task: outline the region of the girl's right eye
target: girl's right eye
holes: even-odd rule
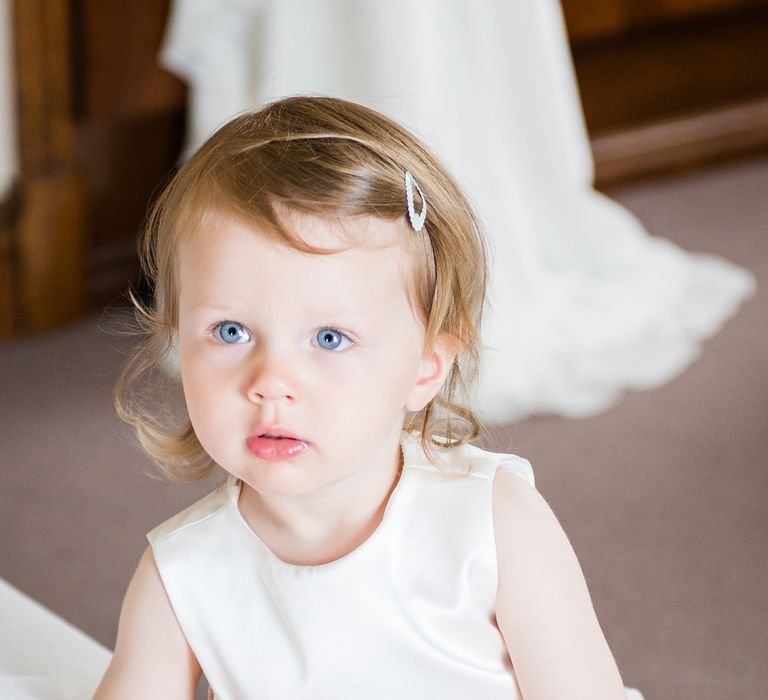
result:
[[[247,342],[251,339],[250,333],[241,323],[227,321],[217,324],[214,330],[215,336],[223,342],[229,344],[235,344]]]

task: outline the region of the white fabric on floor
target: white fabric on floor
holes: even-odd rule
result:
[[[2,626],[0,637],[0,697],[4,700],[81,700],[92,697],[112,658],[111,652],[81,631],[0,578],[0,618]]]
[[[668,241],[651,236],[627,210],[592,189],[593,165],[560,7],[555,0],[528,2],[447,0],[174,0],[161,60],[192,85],[187,153],[233,114],[292,93],[326,94],[358,101],[397,119],[417,133],[455,172],[476,204],[486,224],[491,245],[492,277],[476,408],[485,420],[504,422],[538,412],[587,417],[614,405],[625,390],[660,386],[684,370],[698,356],[702,340],[714,334],[756,288],[752,274],[718,256],[686,252]]]

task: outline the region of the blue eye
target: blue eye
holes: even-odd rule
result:
[[[230,344],[235,344],[250,341],[250,335],[246,328],[240,323],[227,321],[218,324],[215,329],[216,336],[225,343]]]
[[[343,339],[346,339],[351,345],[352,343],[344,333],[332,328],[322,328],[315,336],[318,340],[319,346],[324,349],[335,350],[339,347]]]

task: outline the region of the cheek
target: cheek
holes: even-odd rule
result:
[[[204,374],[197,372],[182,372],[182,383],[188,416],[197,439],[209,456],[217,463],[225,463],[231,450],[232,427],[235,423],[227,402],[225,396],[216,390],[215,381],[207,381]]]
[[[181,380],[188,414],[196,433],[201,438],[216,429],[216,419],[225,405],[222,379],[204,363],[195,361],[195,357],[181,352]]]
[[[418,376],[420,359],[411,352],[404,352],[403,348],[393,345],[366,364],[365,370],[356,375],[353,382],[347,384],[351,390],[345,390],[343,398],[345,403],[364,412],[368,415],[375,414],[389,417],[401,409]]]
[[[182,385],[188,414],[194,429],[199,438],[207,432],[206,428],[211,421],[211,414],[210,407],[213,397],[210,392],[206,397],[206,392],[203,390],[204,384],[196,374],[182,371]]]

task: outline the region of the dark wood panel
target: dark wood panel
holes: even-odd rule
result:
[[[768,6],[714,18],[638,31],[631,35],[573,45],[573,56],[588,129],[593,136],[650,122],[685,116],[754,100],[768,95]]]
[[[129,284],[136,282],[139,270],[136,254],[136,239],[152,194],[157,186],[174,166],[181,148],[186,110],[186,86],[159,65],[158,58],[169,10],[169,0],[136,0],[126,3],[115,0],[79,0],[72,30],[79,38],[75,61],[81,78],[76,87],[78,114],[76,138],[79,164],[85,177],[88,215],[86,234],[88,243],[85,263],[87,299],[92,306],[120,303]]]
[[[768,0],[566,0],[562,0],[562,7],[571,40],[574,44],[600,38],[615,37],[639,29],[668,24],[672,22],[723,15],[736,11],[768,5]]]
[[[79,0],[75,5],[73,32],[77,39],[75,57],[78,98],[78,116],[85,119],[129,119],[178,109],[184,100],[184,86],[175,76],[161,68],[157,58],[164,32],[169,8],[169,0],[133,0],[129,2],[114,0]]]
[[[653,176],[665,172],[696,168],[721,160],[768,149],[768,97],[753,102],[633,128],[628,128],[609,134],[593,137],[592,144],[595,162],[595,180],[599,187],[627,180]]]
[[[19,148],[20,167],[22,171],[32,171],[47,167],[53,162],[67,162],[72,154],[70,64],[69,3],[64,0],[17,0],[14,6],[15,25]]]
[[[174,165],[180,151],[184,120],[184,110],[180,107],[173,111],[113,120],[92,120],[82,123],[77,131],[81,155],[80,160],[89,184],[88,196],[90,243],[98,245],[117,238],[134,237],[145,213],[150,197],[160,181]]]
[[[139,270],[136,254],[136,238],[154,191],[172,170],[181,149],[185,111],[182,105],[175,110],[116,120],[92,120],[83,124],[79,132],[83,168],[90,186],[87,194],[88,220],[87,294],[91,304],[98,305],[117,303],[128,284],[137,282]]]
[[[49,329],[81,314],[84,308],[84,282],[82,268],[84,256],[84,215],[82,182],[74,160],[74,134],[72,108],[70,6],[69,0],[17,0],[14,6],[16,49],[20,175],[18,185],[18,212],[12,227],[12,268],[10,275],[18,331]]]
[[[23,180],[23,205],[16,229],[16,280],[20,321],[20,330],[39,331],[47,330],[80,316],[84,310],[84,270],[85,248],[83,236],[83,187],[81,179],[73,169],[63,167],[58,169],[25,176]]]
[[[115,301],[137,275],[136,238],[152,192],[175,163],[181,145],[186,94],[183,84],[158,65],[157,58],[169,6],[168,0],[136,0],[130,4],[112,0],[14,0],[19,106],[20,173],[17,216],[10,226],[0,263],[0,331],[10,323],[17,332],[49,329],[81,314],[87,307]],[[6,307],[16,312],[9,322]]]

